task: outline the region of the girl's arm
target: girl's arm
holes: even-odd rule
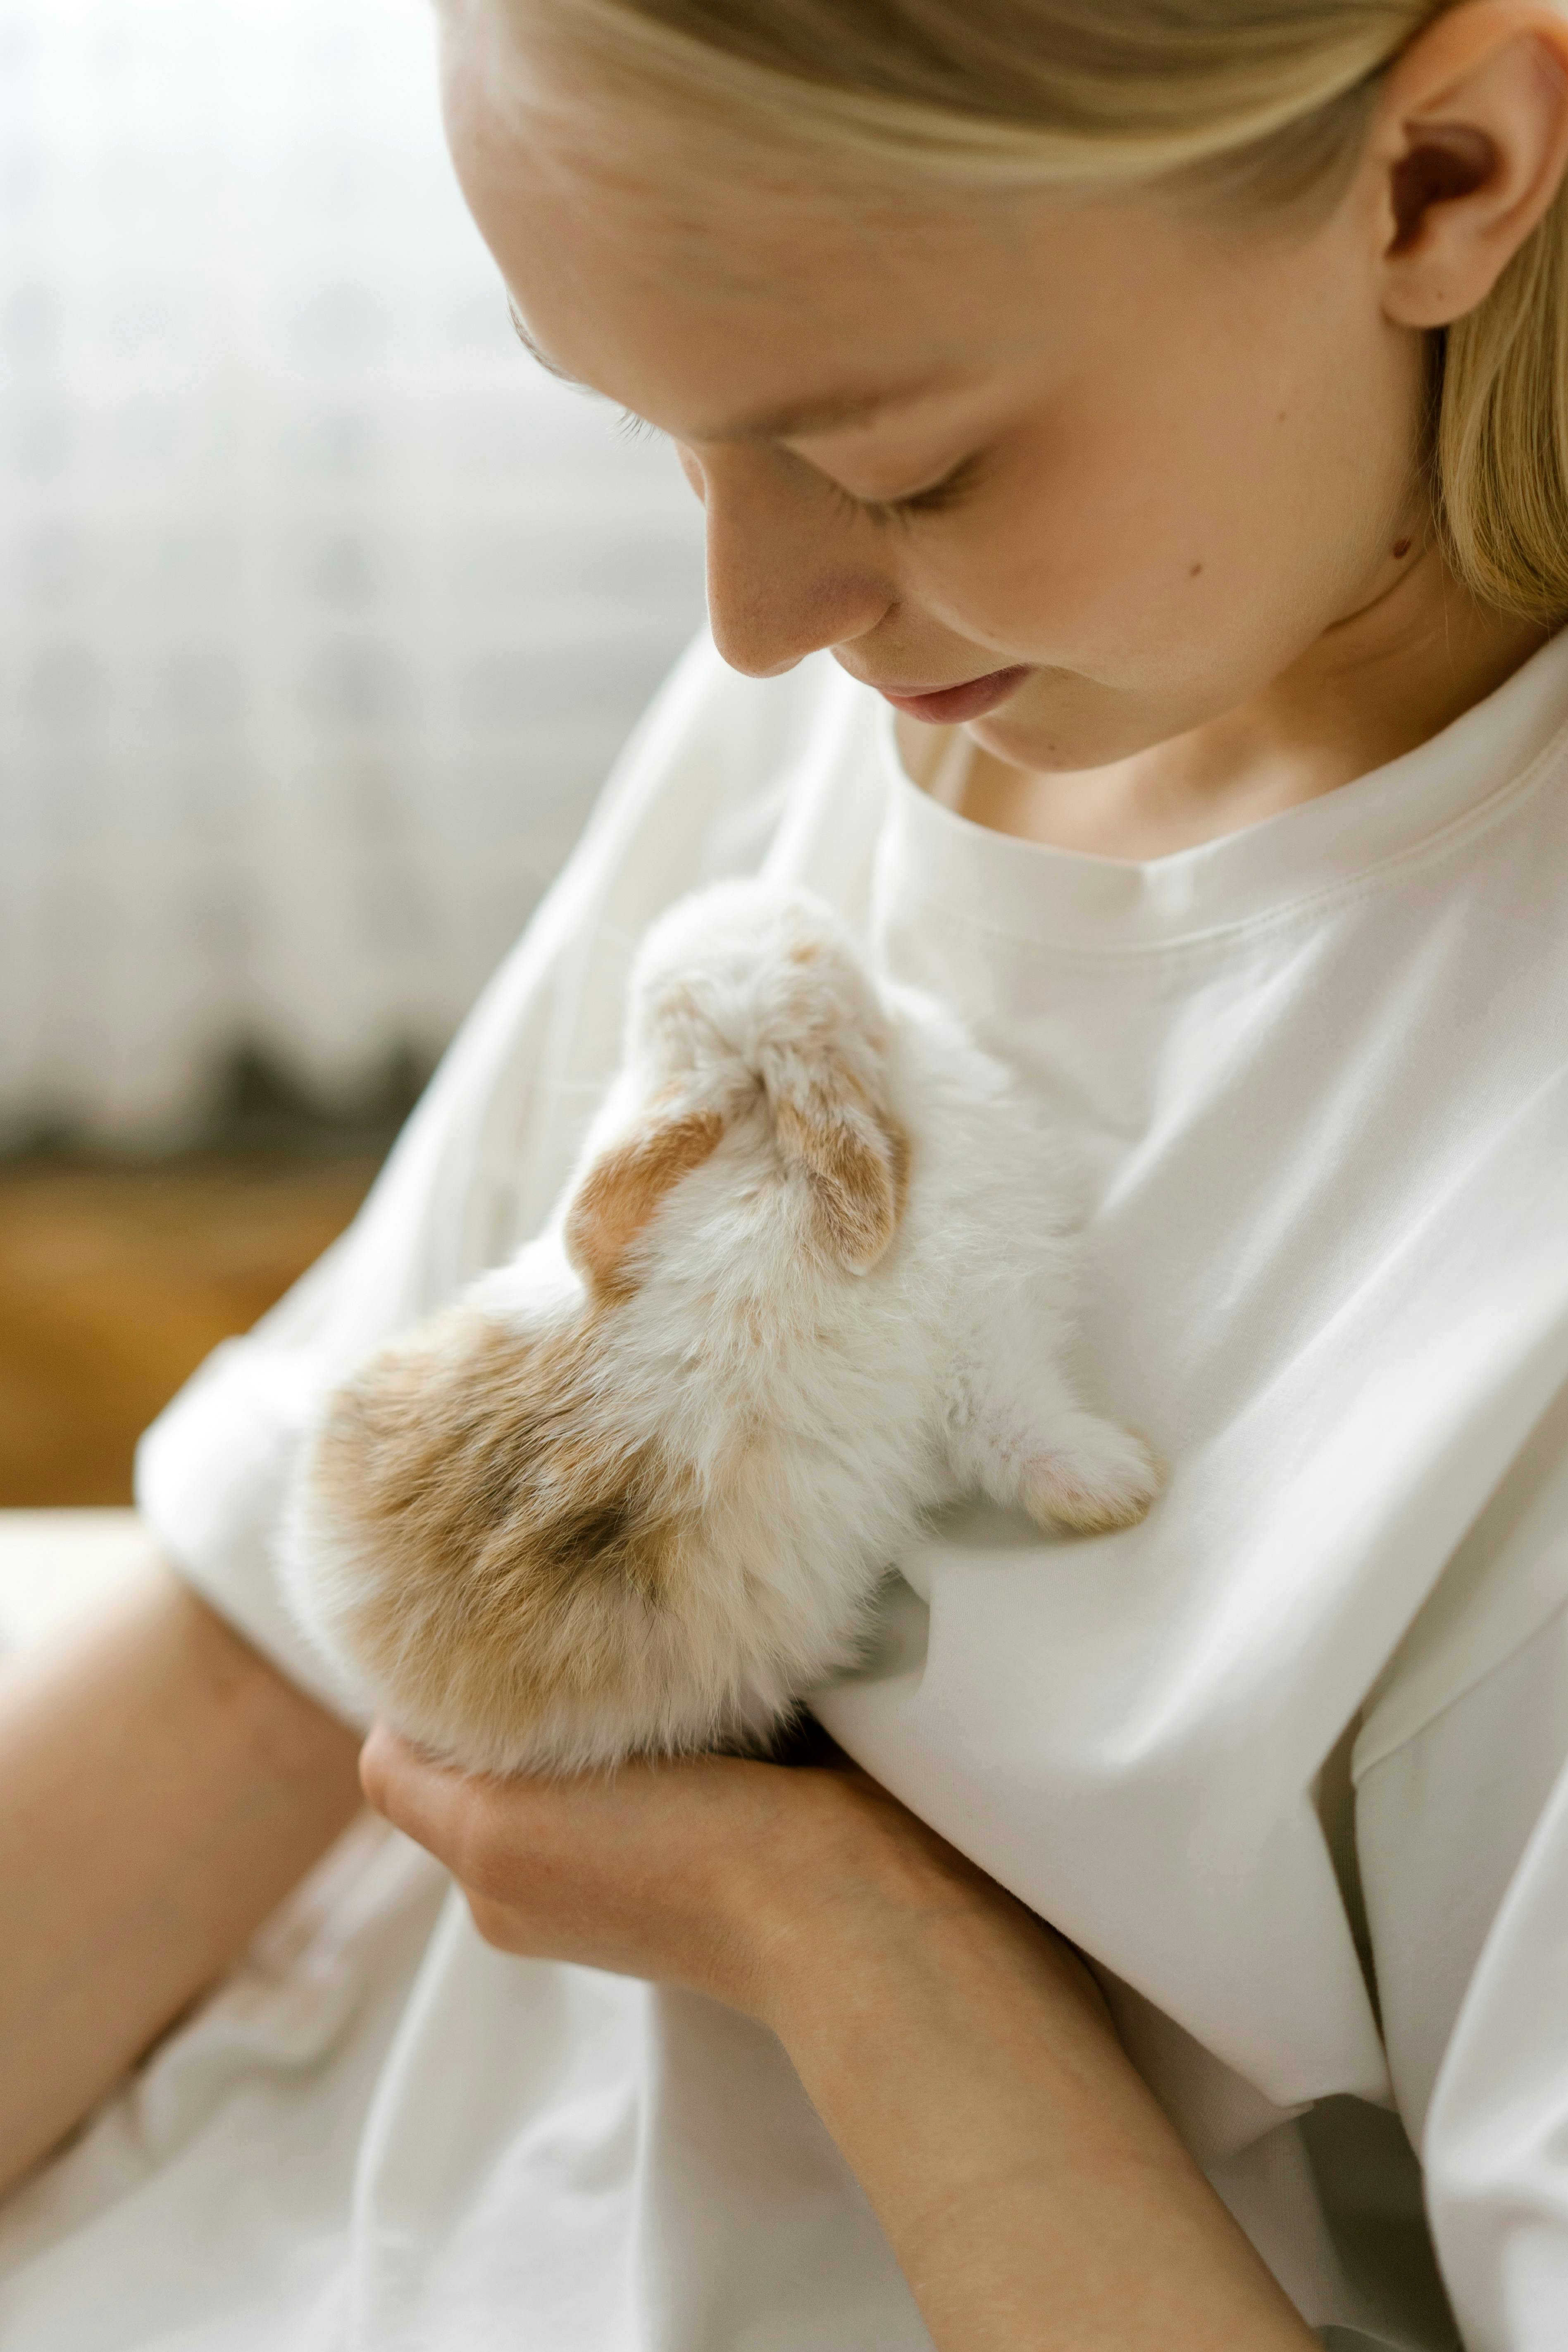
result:
[[[480,1933],[498,1946],[682,1983],[750,2011],[777,2032],[832,2135],[870,2198],[941,2352],[1307,2352],[1314,2339],[1202,2176],[1122,2052],[1091,1979],[1070,1948],[879,1790],[858,1776],[711,1758],[551,1784],[470,1780],[435,1768],[381,1731],[367,1748],[363,1771],[373,1802],[449,1864],[467,1890]]]
[[[1317,2344],[1194,2163],[1122,2051],[1093,1983],[1071,1952],[1020,1909],[920,1906],[841,1941],[826,1973],[802,1954],[773,2020],[810,2096],[869,2196],[937,2346],[948,2352],[1296,2352]]]
[[[150,1549],[118,1587],[82,1619],[0,1661],[0,2189],[10,2183],[64,2134],[211,1979],[350,1820],[357,1806],[356,1738],[289,1685],[192,1594]]]

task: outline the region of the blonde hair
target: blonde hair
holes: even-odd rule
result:
[[[1279,201],[1320,186],[1352,163],[1384,68],[1456,0],[510,0],[512,16],[551,27],[630,89],[696,101],[751,133],[826,148],[864,166],[972,187],[1118,185],[1173,175]],[[1455,572],[1480,600],[1546,622],[1568,615],[1568,195],[1563,190],[1486,299],[1435,339],[1430,461],[1438,523]]]

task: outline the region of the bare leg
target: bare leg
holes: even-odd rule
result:
[[[357,1737],[280,1677],[137,1538],[121,1584],[88,1612],[5,1659],[0,1669],[0,1771],[9,1800],[0,1828],[0,2189],[45,2152],[212,1979],[348,1822],[358,1808]]]

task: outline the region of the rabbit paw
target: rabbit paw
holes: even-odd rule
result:
[[[1163,1468],[1142,1439],[1114,1423],[1083,1412],[1053,1430],[1051,1451],[1032,1465],[1024,1501],[1030,1517],[1045,1529],[1089,1535],[1132,1526],[1144,1518],[1163,1483]]]

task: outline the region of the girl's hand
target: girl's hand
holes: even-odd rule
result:
[[[433,1765],[381,1728],[365,1747],[361,1771],[370,1801],[453,1869],[485,1938],[504,1950],[571,1960],[689,1987],[754,2014],[778,2032],[816,2107],[877,2210],[940,2352],[1310,2352],[1314,2341],[1195,2167],[1122,2053],[1093,1981],[1072,1949],[861,1773],[715,1758],[650,1763],[555,1781],[472,1780]]]
[[[372,1805],[445,1863],[466,1894],[479,1934],[496,1948],[686,1986],[782,2027],[804,1968],[817,1975],[833,1952],[868,1963],[878,1948],[904,1946],[918,1921],[953,1912],[992,1921],[994,1931],[1044,1947],[1049,1932],[876,1784],[854,1769],[792,1768],[728,1757],[630,1762],[616,1769],[556,1780],[474,1778],[435,1764],[384,1726],[376,1727],[363,1751],[361,1778]],[[1095,2000],[1086,1972],[1058,1946],[1082,1999]]]

